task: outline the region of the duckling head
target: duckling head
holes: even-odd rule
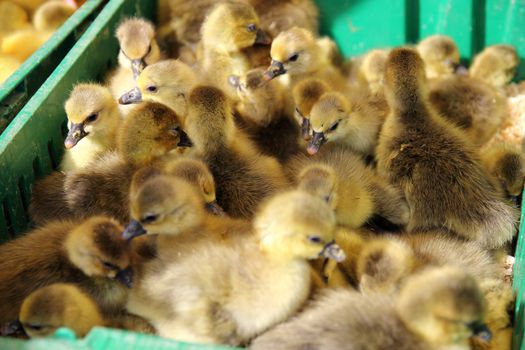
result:
[[[310,155],[316,154],[324,143],[331,141],[335,141],[340,139],[346,137],[350,124],[350,118],[352,118],[352,113],[350,104],[346,98],[341,93],[335,92],[328,92],[321,96],[317,102],[313,107],[310,114],[310,124],[312,131],[312,139],[308,142],[307,151]]]
[[[65,104],[65,109],[68,119],[68,125],[69,131],[64,143],[66,148],[72,148],[85,137],[89,136],[92,139],[107,142],[109,137],[117,130],[120,118],[117,105],[110,92],[106,87],[96,84],[78,84],[74,88]]]
[[[242,76],[237,76],[233,75],[229,77],[229,84],[236,88],[239,99],[246,114],[242,116],[247,118],[252,122],[260,126],[265,127],[271,122],[276,110],[280,107],[282,102],[274,85],[270,82],[263,80],[264,69],[260,68],[256,68],[249,71]]]
[[[204,215],[204,200],[195,187],[187,181],[174,176],[162,174],[151,174],[148,169],[141,169],[134,174],[130,191],[130,212],[132,219],[124,232],[123,237],[128,240],[145,233],[156,234],[176,235],[191,229],[201,223]]]
[[[446,75],[450,75],[454,73],[459,64],[460,58],[459,50],[452,38],[442,35],[433,35],[435,36],[430,36],[420,42],[417,46],[417,50],[425,63],[425,66],[427,78],[435,78],[442,77]]]
[[[245,48],[253,46],[255,44],[270,44],[271,40],[263,30],[259,27],[259,19],[255,11],[252,6],[244,2],[237,1],[235,2],[225,2],[218,5],[211,11],[202,25],[201,32],[203,47],[223,50],[227,52],[237,52]]]
[[[104,277],[116,280],[131,288],[132,280],[132,272],[130,266],[130,259],[131,251],[129,243],[121,237],[124,228],[116,220],[102,216],[94,216],[84,221],[75,228],[71,232],[67,237],[64,244],[66,253],[71,263],[81,270],[86,276],[99,277]]]
[[[198,80],[196,75],[192,69],[186,64],[178,60],[165,60],[147,66],[141,73],[136,81],[137,87],[122,95],[119,99],[119,104],[125,104],[138,103],[144,101],[148,101],[162,103],[168,106],[176,112],[178,116],[185,117],[187,114],[187,97],[188,93]]]
[[[412,108],[418,101],[421,96],[426,96],[426,84],[425,65],[419,54],[414,49],[400,48],[396,48],[389,53],[386,64],[384,78],[384,89],[386,99],[390,108],[395,109]]]
[[[359,77],[367,83],[371,92],[374,93],[378,93],[382,90],[384,75],[385,67],[388,54],[387,50],[376,49],[368,52],[364,57],[359,68]]]
[[[160,60],[160,50],[155,37],[155,28],[150,22],[140,18],[130,18],[123,21],[118,27],[116,31],[116,36],[119,42],[120,48],[118,59],[121,66],[128,68],[132,71],[135,79],[136,79],[145,66],[156,62]]]
[[[462,346],[466,348],[470,337],[474,336],[489,342],[492,335],[483,322],[485,310],[485,303],[482,292],[473,277],[457,268],[446,267],[429,268],[416,275],[411,276],[403,286],[396,302],[396,309],[406,327],[437,348],[452,346]]]
[[[55,30],[59,28],[74,12],[77,9],[70,4],[64,1],[60,0],[52,0],[54,1],[49,1],[41,5],[35,12],[33,16],[33,24],[35,28],[39,31]]]
[[[189,93],[189,105],[188,116],[186,120],[186,130],[193,143],[197,153],[205,153],[208,151],[213,150],[225,143],[234,129],[234,125],[232,116],[231,105],[224,92],[217,88],[210,86],[197,86]]]
[[[57,283],[38,289],[25,298],[20,310],[19,319],[26,333],[30,338],[52,336],[59,327],[68,327],[74,331],[78,337],[84,337],[94,326],[103,326],[104,322],[96,304],[93,300],[73,284]]]
[[[117,141],[117,146],[118,150],[124,159],[131,164],[139,165],[145,165],[179,147],[187,147],[191,146],[191,142],[184,131],[182,130],[180,120],[176,113],[166,106],[162,104],[153,102],[145,102],[130,112],[119,130]]]
[[[335,209],[337,205],[337,176],[333,168],[327,165],[320,163],[315,163],[305,167],[299,174],[298,179],[298,189],[311,194],[323,200],[330,205],[332,209]]]
[[[310,115],[312,108],[322,95],[330,90],[330,88],[324,81],[317,79],[304,79],[294,86],[293,91],[293,95],[295,106],[295,117],[301,126],[301,132],[303,139],[308,140],[310,137]]]
[[[336,224],[334,212],[325,201],[303,191],[295,190],[278,194],[266,201],[259,210],[254,221],[254,227],[260,240],[260,248],[270,256],[281,259],[315,259],[322,256],[341,262],[345,257],[344,252],[334,242]]]
[[[202,195],[206,204],[205,205],[206,209],[210,212],[217,215],[222,215],[225,213],[216,201],[216,190],[214,178],[205,163],[199,160],[185,157],[168,157],[170,158],[163,162],[163,170],[168,174],[181,178],[194,185]]]
[[[415,260],[413,251],[409,246],[400,241],[389,239],[377,239],[365,244],[358,258],[357,265],[357,274],[359,281],[359,289],[364,293],[378,292],[385,293],[395,293],[401,281],[406,277],[410,275],[415,268]]]
[[[502,186],[507,192],[509,196],[516,198],[523,192],[523,188],[525,175],[525,160],[521,152],[507,152],[499,159],[495,165],[496,171],[496,175]]]
[[[501,44],[503,45],[494,45],[488,47],[475,57],[469,71],[471,76],[482,80],[496,87],[503,87],[507,84],[514,78],[519,62],[519,57],[516,50],[513,46]]]
[[[286,31],[282,32],[273,40],[270,51],[272,62],[265,74],[265,79],[270,80],[278,76],[287,73],[292,74],[302,74],[318,69],[319,61],[319,52],[316,41],[312,33],[305,29],[297,27],[294,27]]]

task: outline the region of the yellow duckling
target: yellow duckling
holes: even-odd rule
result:
[[[330,86],[322,80],[313,78],[311,79],[307,78],[296,84],[293,89],[293,99],[295,106],[294,116],[301,127],[301,134],[304,140],[310,139],[310,114],[313,107],[323,94],[331,90]]]
[[[286,161],[293,155],[299,152],[299,129],[295,121],[286,112],[281,87],[276,81],[265,82],[263,78],[264,70],[260,68],[256,68],[239,77],[234,75],[230,76],[230,84],[236,87],[239,100],[236,109],[240,117],[236,119],[237,124],[257,145],[264,154],[275,157],[282,162]]]
[[[24,301],[20,311],[19,320],[29,338],[52,336],[59,327],[67,327],[73,330],[77,337],[83,337],[94,327],[112,327],[128,329],[140,332],[154,333],[152,327],[145,321],[136,316],[124,313],[116,315],[104,316],[100,313],[98,305],[92,298],[75,284],[63,283],[56,283],[39,289],[30,294]]]
[[[378,137],[379,132],[384,120],[384,116],[381,112],[368,104],[365,94],[353,93],[350,100],[346,98],[343,94],[336,92],[329,92],[322,95],[312,108],[310,115],[310,126],[312,130],[312,139],[308,142],[307,151],[310,155],[316,154],[324,143],[329,142],[335,142],[343,144],[365,157],[373,157]]]
[[[251,217],[261,200],[288,184],[280,165],[274,158],[260,154],[253,143],[235,127],[229,102],[223,92],[216,88],[205,86],[198,86],[191,91],[189,97],[189,112],[186,122],[186,130],[193,144],[191,151],[202,158],[208,166],[214,177],[217,187],[217,202],[230,216],[246,218]]]
[[[67,2],[62,0],[51,0],[53,1],[48,1],[40,6],[33,15],[33,25],[37,31],[53,31],[57,29],[75,12],[76,8]]]
[[[25,9],[15,2],[11,1],[0,1],[0,43],[4,36],[17,30],[26,29],[30,26],[28,15]]]
[[[163,304],[162,314],[140,315],[152,322],[160,335],[180,340],[207,343],[239,345],[244,344],[258,334],[283,321],[300,308],[307,298],[310,286],[310,273],[307,259],[316,259],[320,254],[338,260],[345,259],[339,247],[333,243],[335,224],[335,219],[329,207],[321,200],[302,192],[292,191],[277,195],[271,199],[260,209],[254,222],[254,234],[223,242],[200,240],[183,255],[164,261],[164,269],[153,270],[143,276],[140,285],[143,291],[134,291],[130,301],[136,293],[142,292],[150,298],[152,303]],[[134,312],[128,302],[128,310]]]
[[[365,54],[358,68],[358,81],[362,84],[366,84],[373,95],[383,94],[384,72],[388,54],[388,50],[380,49],[374,49]]]
[[[198,77],[191,67],[179,60],[166,60],[148,66],[144,69],[137,79],[135,88],[120,96],[119,101],[120,104],[138,103],[144,101],[149,101],[161,103],[171,108],[181,119],[182,124],[187,116],[187,99],[189,92],[199,81]]]
[[[469,338],[474,337],[490,340],[491,334],[483,322],[485,308],[483,296],[474,278],[458,269],[448,267],[428,269],[425,273],[412,276],[403,288],[399,296],[395,297],[384,294],[369,296],[345,289],[338,289],[327,292],[297,317],[260,336],[250,346],[251,350],[274,349],[298,350],[308,348],[313,350],[322,349],[365,349],[405,349],[409,350],[430,349],[452,349],[465,350],[470,349]],[[365,330],[374,330],[373,336]]]
[[[424,62],[426,75],[428,79],[439,78],[454,74],[455,71],[459,64],[460,58],[459,50],[452,38],[444,35],[434,35],[426,38],[419,43],[416,48]]]
[[[469,69],[470,76],[483,81],[497,88],[503,88],[512,80],[516,73],[516,70],[519,63],[519,57],[516,50],[513,46],[501,44],[503,45],[493,45],[486,48],[475,57]]]
[[[423,61],[413,49],[395,49],[389,54],[385,74],[385,92],[391,111],[382,130],[376,153],[379,173],[387,178],[395,185],[399,185],[404,193],[410,208],[411,217],[407,229],[410,232],[443,228],[443,227],[466,239],[475,240],[487,248],[497,248],[511,240],[515,232],[517,217],[515,210],[504,202],[480,163],[476,154],[459,130],[447,123],[436,113],[428,102]]]
[[[65,109],[68,119],[68,125],[69,131],[64,143],[66,148],[66,151],[60,165],[61,171],[69,171],[79,169],[84,167],[100,156],[103,153],[116,147],[115,140],[117,131],[121,118],[117,104],[106,87],[92,83],[90,84],[79,84],[75,86],[68,99],[65,103]]]
[[[53,32],[51,31],[40,31],[30,28],[17,31],[7,35],[3,39],[1,43],[1,50],[4,54],[15,58],[21,62],[25,61],[30,56],[48,40],[52,36]]]
[[[95,299],[102,312],[109,314],[121,311],[126,299],[128,287],[132,284],[132,274],[129,268],[131,251],[127,242],[120,237],[124,229],[113,219],[98,216],[81,221],[56,221],[0,246],[0,265],[3,269],[0,273],[0,297],[10,302],[0,305],[0,324],[15,320],[18,316],[20,307],[25,297],[38,288],[54,283],[63,282],[74,283]]]

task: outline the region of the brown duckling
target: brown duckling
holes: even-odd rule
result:
[[[286,186],[287,182],[280,165],[276,159],[261,154],[247,137],[235,128],[230,104],[223,92],[216,88],[205,86],[198,86],[191,91],[189,97],[189,112],[186,122],[186,129],[193,144],[192,151],[203,159],[213,174],[217,188],[217,202],[230,216],[247,218],[252,216],[260,201],[277,190]]]
[[[509,109],[506,97],[495,88],[478,79],[460,76],[454,76],[453,75],[440,79],[436,79],[429,82],[429,101],[438,113],[446,119],[452,122],[461,130],[465,132],[468,138],[474,145],[479,146],[486,144],[495,134],[503,123],[509,118]]]
[[[30,338],[52,336],[59,327],[67,327],[73,330],[78,337],[83,337],[94,327],[109,327],[122,328],[142,332],[154,333],[152,327],[145,321],[136,316],[128,314],[117,314],[110,317],[102,315],[96,302],[85,292],[73,283],[56,283],[38,289],[25,298],[20,310],[19,321]]]
[[[365,157],[373,157],[376,144],[379,132],[384,120],[384,115],[378,110],[367,103],[367,94],[356,92],[352,93],[351,99],[347,99],[343,94],[336,92],[327,92],[321,96],[312,108],[310,114],[310,124],[312,131],[312,139],[308,142],[307,151],[310,155],[316,154],[324,143],[329,142],[335,142],[343,144]]]
[[[67,175],[64,185],[64,190],[68,205],[75,215],[83,216],[97,214],[107,214],[115,217],[124,223],[129,220],[128,193],[132,175],[135,171],[144,166],[150,164],[169,152],[178,152],[179,146],[188,145],[188,139],[180,127],[178,116],[169,108],[161,104],[150,102],[146,102],[132,110],[121,126],[117,140],[117,146],[118,152],[109,153],[95,162],[88,168],[76,171]]]
[[[298,188],[323,199],[331,205],[335,212],[338,224],[347,228],[353,229],[358,228],[372,221],[375,216],[383,217],[394,225],[404,226],[408,221],[408,208],[399,191],[388,184],[376,175],[356,156],[341,151],[337,155],[337,151],[331,156],[309,164],[303,167],[298,176]],[[339,160],[341,164],[337,164]]]
[[[451,267],[428,269],[425,273],[412,276],[406,284],[397,298],[383,294],[363,295],[352,290],[340,289],[327,292],[298,316],[262,335],[251,344],[250,349],[284,349],[288,350],[311,349],[404,349],[408,350],[431,349],[469,349],[469,339],[473,336],[490,340],[491,334],[483,323],[485,305],[482,294],[474,278],[462,271]],[[367,330],[374,330],[372,336]]]
[[[292,92],[293,94],[293,99],[295,106],[294,116],[301,127],[301,134],[304,140],[310,139],[310,114],[312,109],[315,104],[323,94],[331,90],[329,85],[322,80],[313,78],[309,79],[307,78],[297,83],[294,87]]]
[[[154,270],[143,276],[140,286],[146,290],[142,292],[151,299],[151,303],[163,303],[162,314],[143,315],[156,327],[160,335],[185,341],[236,345],[245,344],[253,337],[287,318],[301,307],[308,295],[310,284],[310,272],[307,260],[323,255],[339,260],[344,258],[338,246],[333,243],[335,219],[331,210],[323,201],[299,190],[279,194],[267,201],[258,212],[253,229],[254,235],[249,234],[235,240],[221,242],[201,240],[187,250],[186,254],[164,261],[164,269]],[[129,301],[133,300],[135,289]]]
[[[427,78],[431,79],[436,78],[441,78],[449,75],[453,75],[459,64],[460,58],[459,50],[456,44],[452,38],[444,35],[432,35],[420,41],[416,48],[425,64],[425,70]]]
[[[66,177],[66,173],[55,171],[42,179],[36,180],[32,190],[28,213],[32,223],[37,227],[41,226],[51,221],[58,220],[62,220],[74,217],[74,215],[67,202],[64,188],[64,184]]]
[[[469,69],[469,73],[471,77],[481,80],[497,88],[503,88],[514,78],[519,61],[519,56],[514,46],[501,44],[502,45],[493,45],[486,48],[475,57]]]
[[[505,194],[512,199],[516,200],[522,194],[525,175],[525,160],[522,151],[516,147],[512,145],[504,143],[498,143],[480,153],[483,163],[490,174],[494,177]]]
[[[0,246],[0,282],[0,293],[2,300],[10,300],[0,306],[0,323],[3,324],[17,319],[20,307],[25,297],[36,289],[53,283],[62,282],[75,283],[93,298],[101,308],[101,312],[109,314],[120,311],[125,303],[128,289],[124,283],[131,287],[132,277],[130,267],[130,250],[128,242],[120,238],[124,228],[113,219],[98,216],[81,221],[61,221],[53,222]]]
[[[230,76],[230,84],[236,87],[239,100],[236,107],[237,112],[240,118],[236,118],[237,125],[246,132],[252,141],[256,143],[263,154],[276,157],[279,161],[284,162],[288,160],[290,156],[299,152],[299,129],[297,124],[285,110],[284,101],[280,85],[275,81],[266,82],[263,78],[264,70],[260,68],[256,68],[239,77],[234,75]]]
[[[117,104],[108,89],[98,84],[79,84],[75,86],[68,99],[65,103],[65,109],[68,119],[68,124],[69,132],[64,142],[66,150],[60,165],[61,171],[69,171],[83,168],[103,153],[116,147],[115,140],[118,127],[120,124],[120,115]]]
[[[136,83],[136,87],[119,97],[119,104],[125,104],[138,103],[144,101],[148,101],[161,103],[171,108],[181,119],[182,124],[187,114],[187,97],[190,91],[198,82],[198,77],[191,67],[179,60],[166,60],[147,66],[138,77]]]
[[[461,132],[446,122],[436,113],[428,102],[423,61],[415,51],[410,49],[395,49],[389,54],[385,74],[385,92],[391,111],[382,129],[376,154],[378,161],[378,171],[394,184],[399,185],[404,193],[409,206],[411,215],[407,228],[408,232],[445,228],[464,238],[477,241],[487,248],[497,248],[511,240],[515,232],[517,217],[515,210],[503,201],[477,157],[476,153],[468,144]]]

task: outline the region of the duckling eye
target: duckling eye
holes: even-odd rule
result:
[[[39,331],[43,329],[44,327],[43,325],[35,324],[26,324],[25,327],[35,331]]]
[[[336,122],[336,123],[332,125],[329,129],[329,131],[334,131],[338,128],[339,122]]]
[[[147,91],[151,92],[155,92],[157,91],[157,87],[153,85],[149,85],[151,86],[147,86],[146,89]]]
[[[247,25],[247,29],[249,32],[253,32],[256,31],[257,27],[256,25],[252,23],[253,24],[249,24]]]
[[[84,120],[89,123],[96,121],[98,117],[98,113],[94,113],[90,115]]]
[[[298,59],[299,55],[300,54],[295,54],[291,56],[287,59],[290,61],[294,62]]]
[[[119,270],[121,269],[117,266],[111,263],[104,261],[102,263],[104,267],[105,267],[111,270]]]
[[[157,220],[158,216],[158,215],[153,214],[149,214],[145,216],[144,216],[141,221],[143,223],[151,223]]]
[[[322,239],[318,236],[312,235],[314,236],[309,236],[308,239],[310,242],[318,244],[322,243]]]

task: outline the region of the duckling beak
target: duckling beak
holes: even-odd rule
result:
[[[136,237],[148,233],[138,221],[132,219],[125,229],[122,235],[122,238],[126,240],[130,240]]]
[[[232,87],[237,88],[239,85],[240,81],[240,77],[236,75],[230,75],[228,78],[228,82]]]
[[[272,40],[271,39],[263,30],[259,28],[256,33],[256,38],[254,43],[257,44],[267,45],[271,44]]]
[[[303,139],[306,141],[310,139],[310,123],[309,119],[302,117],[301,132]]]
[[[265,73],[264,72],[263,78],[265,81],[269,81],[278,76],[286,73],[286,69],[284,67],[283,63],[275,60],[272,60],[270,67],[269,67]]]
[[[18,333],[22,331],[23,331],[23,327],[20,321],[16,320],[2,325],[1,327],[0,325],[0,336],[10,336]]]
[[[115,279],[129,288],[132,288],[133,284],[133,271],[131,267],[131,266],[125,269],[121,270],[116,274]]]
[[[307,146],[307,151],[309,155],[313,155],[317,153],[322,145],[326,142],[326,139],[323,132],[317,132],[313,131],[313,136]]]
[[[346,256],[344,252],[335,242],[336,241],[332,241],[327,244],[324,247],[320,254],[323,257],[332,259],[337,262],[341,262],[345,260]]]
[[[136,87],[131,90],[123,94],[118,100],[119,104],[126,105],[134,103],[138,103],[142,102],[142,97],[140,89]]]
[[[225,214],[224,210],[222,208],[217,202],[215,199],[214,201],[206,203],[205,206],[208,211],[214,215],[219,216],[224,216]]]
[[[131,66],[133,74],[134,80],[136,80],[146,65],[143,59],[135,59],[131,60]]]
[[[484,324],[480,322],[473,322],[467,326],[472,330],[473,336],[474,337],[486,342],[490,342],[492,338],[492,334],[488,327]]]
[[[192,141],[191,140],[187,134],[180,128],[177,130],[179,134],[179,141],[177,145],[177,147],[192,147],[193,145]]]
[[[69,149],[73,148],[78,142],[88,134],[84,129],[84,124],[82,123],[77,123],[79,124],[72,123],[67,136],[64,142],[65,148]]]

